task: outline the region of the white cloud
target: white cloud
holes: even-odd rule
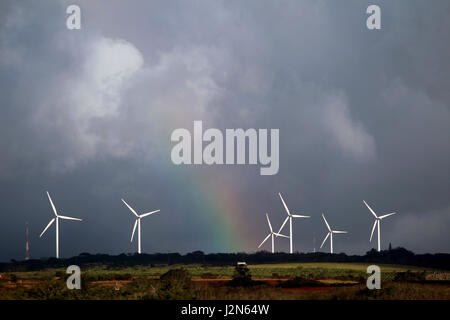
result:
[[[75,103],[78,114],[85,117],[106,116],[115,114],[121,102],[121,93],[132,76],[143,67],[143,58],[141,52],[129,42],[121,39],[113,39],[103,38],[90,45],[83,70],[82,77],[76,81],[71,89],[73,94],[72,98]]]
[[[170,138],[167,125],[183,126],[197,119],[214,119],[214,111],[210,103],[222,94],[222,90],[213,78],[217,70],[216,65],[222,65],[227,63],[226,55],[214,48],[200,46],[178,47],[166,52],[161,52],[158,58],[144,63],[143,55],[133,44],[121,39],[104,38],[91,39],[82,51],[81,66],[67,69],[53,77],[54,86],[51,93],[41,97],[41,101],[34,116],[34,120],[38,127],[57,138],[57,143],[64,145],[53,158],[52,169],[59,171],[71,170],[81,162],[91,160],[97,157],[138,157],[154,155],[164,142],[166,148],[169,144],[169,140],[161,139],[162,134]]]
[[[200,119],[207,116],[212,113],[211,102],[216,98],[223,94],[222,88],[216,83],[215,78],[217,71],[222,69],[219,65],[223,64],[226,59],[225,55],[218,49],[202,46],[190,46],[188,47],[177,47],[170,51],[162,53],[158,61],[146,69],[146,75],[145,82],[148,87],[148,91],[146,93],[151,100],[152,108],[152,112],[164,113],[171,116],[170,112],[177,112],[178,118],[187,120]]]
[[[51,94],[47,94],[40,97],[41,101],[33,118],[38,127],[50,135],[58,137],[57,143],[63,145],[59,153],[53,156],[53,169],[60,170],[67,170],[73,168],[81,161],[90,159],[106,149],[108,154],[121,155],[127,152],[126,145],[122,145],[114,136],[106,140],[93,130],[93,125],[100,119],[111,119],[117,116],[122,102],[122,96],[129,84],[143,67],[144,60],[142,54],[133,44],[121,39],[103,38],[90,40],[81,51],[85,55],[81,57],[81,66],[72,67],[59,74],[53,75],[54,86]]]

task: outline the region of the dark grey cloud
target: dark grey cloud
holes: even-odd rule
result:
[[[373,220],[361,200],[366,199],[378,212],[400,212],[382,225],[382,241],[421,252],[448,252],[449,235],[445,231],[449,221],[450,121],[448,19],[450,8],[448,1],[371,1],[382,7],[382,31],[370,31],[365,28],[367,1],[219,1],[201,2],[131,1],[79,1],[82,11],[82,30],[70,31],[65,28],[65,7],[72,2],[3,1],[0,7],[0,89],[2,100],[0,123],[0,213],[0,260],[23,257],[25,220],[30,222],[33,257],[54,255],[54,233],[38,240],[38,235],[52,215],[44,193],[48,189],[62,212],[86,219],[82,224],[68,222],[61,225],[61,253],[64,257],[85,251],[115,253],[135,251],[136,245],[128,243],[134,218],[120,202],[122,196],[142,211],[161,208],[161,213],[143,223],[143,251],[253,251],[266,232],[264,213],[268,212],[277,226],[285,216],[277,194],[280,190],[293,211],[312,215],[310,220],[294,221],[295,247],[301,251],[311,250],[314,235],[318,246],[326,233],[320,216],[323,211],[332,225],[350,232],[336,240],[336,250],[359,254],[373,247],[367,242]],[[170,132],[179,127],[192,128],[193,120],[203,120],[205,127],[230,128],[280,128],[280,172],[274,176],[260,176],[257,166],[231,167],[175,167],[170,161]],[[286,250],[289,242],[280,240],[280,248]]]

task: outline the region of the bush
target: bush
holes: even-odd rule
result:
[[[171,269],[164,274],[160,276],[160,286],[156,293],[156,298],[166,300],[183,300],[194,299],[195,296],[191,288],[191,278],[187,270],[183,269]]]
[[[114,279],[112,280],[132,280],[133,276],[129,273],[124,273],[126,274],[118,274],[113,277]]]
[[[405,271],[407,272],[399,272],[395,275],[393,280],[395,281],[402,282],[411,282],[424,281],[426,280],[426,276],[425,271],[421,272],[412,272],[409,270]]]
[[[58,278],[62,279],[66,277],[66,273],[62,271],[58,271],[60,270],[56,271],[55,272],[54,276]]]
[[[240,279],[248,281],[251,281],[251,274],[249,268],[245,265],[237,265],[235,268],[233,276],[233,279]]]
[[[164,280],[173,281],[173,280],[178,281],[182,281],[187,282],[185,281],[190,281],[190,276],[187,270],[181,268],[179,269],[171,269],[162,275],[160,276],[160,280]]]
[[[259,284],[259,282],[252,281],[251,274],[249,268],[245,265],[237,265],[233,274],[233,278],[232,279],[229,283],[229,285],[234,286],[242,286],[244,287]]]
[[[18,279],[18,277],[14,274],[10,274],[10,275],[9,277],[11,282],[16,283]]]

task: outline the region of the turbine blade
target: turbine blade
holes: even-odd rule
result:
[[[264,241],[268,241],[266,240],[272,235],[271,234],[267,235],[267,236],[261,243],[258,247],[259,248],[266,242]]]
[[[365,200],[363,200],[364,203],[370,211],[375,217],[376,218],[378,218],[376,214],[373,209],[369,206]]]
[[[55,206],[52,200],[48,191],[47,190],[47,195],[49,200],[51,204],[51,206],[54,212],[55,216],[58,216],[57,213]]]
[[[289,219],[289,216],[287,217],[286,218],[282,224],[278,232],[279,234]]]
[[[134,241],[133,240],[133,239],[137,225],[138,221],[138,219],[136,219],[133,229],[133,230],[130,242]]]
[[[65,216],[63,216],[59,215],[58,217],[62,219],[71,220],[82,221],[82,219],[76,218]]]
[[[139,216],[142,218],[144,217],[160,211],[160,209],[156,210],[151,212],[145,213]]]
[[[326,224],[327,227],[330,232],[331,232],[331,229],[323,213],[322,215],[323,219]]]
[[[136,217],[140,217],[139,216],[133,208],[126,202],[125,201],[124,199],[121,199],[125,205],[129,208]]]
[[[340,234],[349,233],[346,231],[337,231],[333,230],[332,233]]]
[[[371,242],[377,223],[379,221],[376,219],[373,226],[370,238],[370,241],[368,242]]]
[[[42,232],[39,237],[43,237],[42,236],[46,231],[52,224],[55,220],[55,218],[53,218],[48,224]]]
[[[272,225],[271,225],[269,217],[267,213],[266,212],[266,216],[267,220],[271,233],[273,233]]]
[[[279,196],[287,213],[289,216],[290,214],[290,212],[282,196],[281,197],[281,193],[279,193]]]
[[[396,214],[396,212],[392,212],[392,213],[387,214],[379,217],[379,219],[382,219],[392,215]]]
[[[310,216],[298,215],[292,215],[292,217],[297,218],[310,218]]]
[[[328,238],[330,234],[330,232],[328,233],[327,234],[322,243],[320,247],[321,249]]]
[[[283,235],[284,234],[274,233],[275,235],[280,237],[289,238],[289,236]]]

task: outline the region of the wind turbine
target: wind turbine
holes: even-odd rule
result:
[[[272,253],[274,253],[274,236],[278,236],[282,237],[289,238],[288,236],[282,234],[276,233],[273,231],[268,214],[266,214],[267,221],[270,229],[270,233],[267,236],[261,243],[258,247],[259,248],[264,244],[269,237],[272,237],[271,242],[272,240]]]
[[[141,218],[145,217],[152,214],[160,211],[160,209],[150,212],[139,215],[136,212],[124,199],[121,199],[123,202],[130,210],[136,217],[136,220],[134,225],[132,234],[130,242],[132,242],[136,228],[137,225],[138,227],[138,253],[141,254]]]
[[[70,220],[82,221],[82,219],[65,216],[59,215],[52,200],[48,191],[47,190],[47,195],[55,215],[55,218],[51,219],[51,220],[45,228],[40,235],[41,238],[43,234],[44,234],[49,227],[56,221],[56,258],[59,258],[59,219]]]
[[[288,216],[287,216],[279,230],[278,232],[279,234],[288,220],[289,220],[290,232],[290,237],[289,235],[290,241],[290,252],[292,255],[293,251],[293,243],[292,224],[292,219],[295,218],[310,218],[310,216],[306,216],[302,215],[291,214],[290,211],[281,195],[281,193],[279,193],[279,196],[283,204]]]
[[[329,236],[330,238],[330,252],[333,253],[333,234],[340,234],[347,233],[347,231],[342,231],[332,230],[329,225],[323,213],[322,215],[323,219],[329,231],[322,243],[320,247],[321,249],[328,238]]]
[[[384,215],[378,217],[371,207],[363,200],[364,203],[370,211],[374,216],[375,217],[375,221],[373,226],[370,238],[370,242],[371,242],[375,228],[377,225],[378,233],[378,252],[380,252],[381,248],[381,243],[380,245],[381,240],[380,235],[380,221],[385,218],[392,215],[396,214],[396,212],[394,212]]]

